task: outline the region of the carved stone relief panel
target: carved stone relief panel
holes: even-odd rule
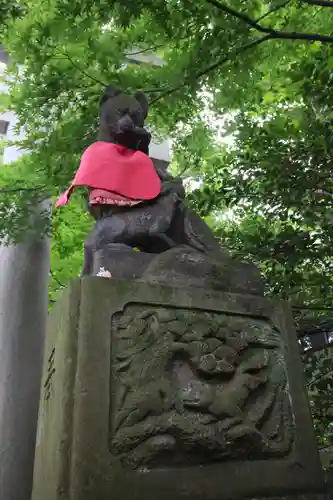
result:
[[[279,331],[266,320],[211,311],[157,307],[149,307],[138,304],[128,304],[122,312],[114,313],[112,320],[112,354],[110,450],[113,455],[119,457],[125,467],[133,469],[182,466],[236,460],[251,460],[274,459],[287,456],[291,452],[294,438],[294,422],[281,337]]]

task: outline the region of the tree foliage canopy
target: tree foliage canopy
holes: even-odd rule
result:
[[[28,208],[45,192],[54,196],[67,186],[77,167],[81,153],[96,137],[99,95],[103,86],[112,82],[127,90],[143,90],[150,96],[150,124],[156,134],[168,134],[173,140],[173,168],[192,181],[188,200],[212,226],[224,245],[237,255],[250,259],[258,264],[268,285],[267,293],[291,301],[299,330],[305,321],[331,320],[333,291],[332,265],[333,251],[332,109],[333,53],[333,2],[324,0],[250,0],[196,0],[142,0],[124,2],[109,0],[27,0],[9,5],[20,6],[21,13],[8,16],[3,41],[14,61],[10,68],[10,99],[2,97],[2,107],[12,106],[19,118],[19,126],[25,126],[26,138],[20,145],[30,151],[13,169],[0,169],[0,210],[7,215],[0,220],[0,234],[17,238],[27,224]],[[50,293],[52,301],[71,276],[79,272],[82,256],[82,241],[91,224],[78,195],[69,210],[55,212],[53,218],[52,270]],[[307,348],[306,363],[316,424],[322,447],[333,439],[330,378],[331,349],[319,354],[314,352],[322,344],[309,341],[305,335],[301,344]],[[134,54],[143,56],[153,51],[164,58],[165,65],[157,68],[151,64],[129,64]]]

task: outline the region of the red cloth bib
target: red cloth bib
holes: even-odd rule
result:
[[[152,160],[145,154],[140,151],[135,151],[120,145],[106,142],[98,141],[89,146],[84,152],[82,156],[79,168],[70,187],[59,197],[56,203],[56,207],[62,206],[67,204],[74,188],[77,186],[81,186],[112,191],[128,198],[135,200],[150,200],[155,198],[160,194],[161,188],[161,182],[157,174]]]

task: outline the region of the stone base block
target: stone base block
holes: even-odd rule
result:
[[[143,500],[147,498],[162,500],[232,500],[262,496],[279,496],[301,492],[320,491],[324,482],[303,382],[302,366],[296,336],[288,308],[281,302],[274,302],[258,297],[208,291],[203,289],[170,287],[139,282],[91,277],[73,282],[50,316],[46,347],[32,500]]]

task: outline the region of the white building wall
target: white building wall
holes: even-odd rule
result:
[[[8,112],[0,113],[0,119],[9,123],[8,128],[6,135],[6,141],[15,141],[24,139],[24,131],[22,130],[18,133],[16,133],[15,128],[17,123],[17,119],[14,113],[10,111],[6,111]],[[16,160],[25,153],[25,151],[17,148],[17,146],[5,146],[3,156],[3,164],[8,164]]]
[[[15,115],[12,111],[6,111],[1,113],[0,114],[0,121],[8,122],[8,128],[5,137],[6,141],[13,141],[22,140],[24,137],[24,132],[22,129],[18,134],[15,130],[17,119]],[[10,163],[18,159],[25,151],[19,149],[15,146],[5,146],[2,161],[3,164]],[[0,47],[0,78],[5,75],[7,59]],[[0,79],[0,93],[8,93],[8,86]]]
[[[171,159],[170,148],[170,139],[166,139],[160,142],[152,141],[149,148],[149,153],[152,158],[164,163],[165,163],[166,168],[169,163],[170,163]]]

